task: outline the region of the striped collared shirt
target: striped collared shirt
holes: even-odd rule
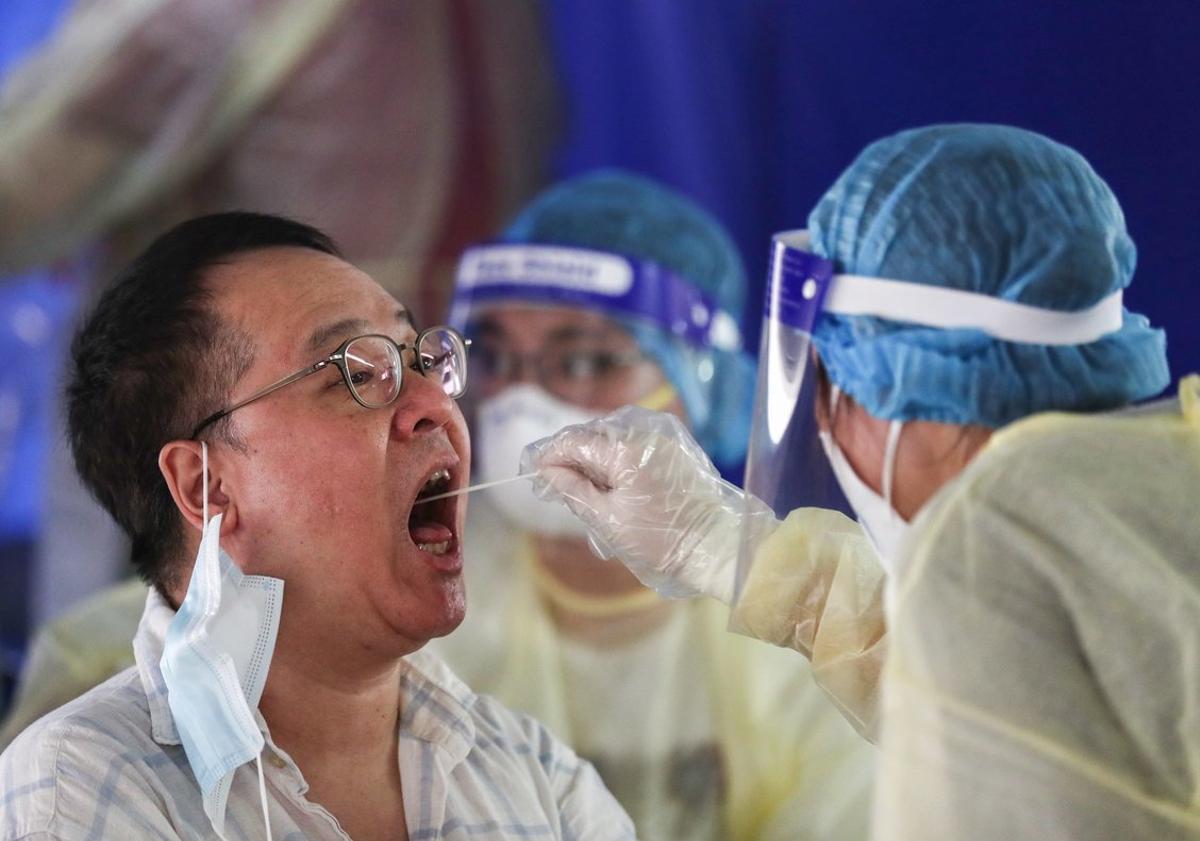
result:
[[[159,839],[215,837],[172,718],[159,665],[165,632],[174,612],[152,589],[134,643],[136,665],[30,726],[0,757],[0,841],[43,839]],[[404,659],[399,743],[399,759],[409,839],[535,838],[540,839],[633,839],[633,825],[591,768],[535,720],[510,711],[489,697],[475,695],[434,656],[420,651]],[[263,757],[272,835],[276,839],[348,839],[333,815],[304,796],[308,787],[296,763],[273,743],[262,721],[266,742]],[[236,770],[224,825],[229,839],[262,839],[265,833],[256,768],[252,762]]]

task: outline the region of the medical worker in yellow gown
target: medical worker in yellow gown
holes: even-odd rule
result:
[[[593,763],[646,839],[865,838],[874,749],[858,738],[815,684],[803,657],[727,634],[727,610],[714,603],[663,600],[619,564],[596,561],[580,522],[561,507],[536,499],[527,480],[494,487],[471,498],[467,525],[468,611],[463,627],[434,647],[471,686],[536,716]],[[547,190],[518,215],[498,241],[469,250],[461,260],[450,320],[471,336],[473,469],[476,482],[515,477],[523,447],[567,424],[588,421],[627,403],[665,410],[688,425],[717,459],[736,463],[745,451],[755,370],[740,346],[738,326],[746,286],[740,259],[724,230],[695,204],[658,184],[628,173],[608,169],[571,179]]]
[[[1185,378],[1178,397],[1130,410],[1124,406],[1156,395],[1168,382],[1163,335],[1122,304],[1136,261],[1123,216],[1108,187],[1078,154],[1041,136],[1007,127],[960,125],[906,131],[867,147],[812,211],[808,230],[776,237],[747,484],[754,496],[721,482],[683,428],[670,417],[629,408],[531,447],[523,467],[537,470],[545,497],[562,498],[588,525],[592,541],[666,593],[736,599],[732,623],[742,631],[808,654],[820,681],[859,729],[883,743],[873,829],[875,838],[1200,838],[1200,769],[1200,517],[1200,379]],[[794,504],[808,495],[819,499],[830,475],[858,523],[831,508]]]

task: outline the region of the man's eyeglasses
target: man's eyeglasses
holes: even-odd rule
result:
[[[437,326],[422,331],[411,345],[398,343],[383,334],[367,334],[344,341],[331,355],[256,392],[247,398],[204,419],[192,432],[192,438],[196,438],[202,430],[236,410],[334,364],[355,401],[366,408],[383,408],[398,399],[403,383],[403,351],[412,350],[415,360],[408,367],[424,376],[436,380],[448,397],[458,398],[465,392],[467,381],[467,365],[466,350],[470,343],[451,327]]]

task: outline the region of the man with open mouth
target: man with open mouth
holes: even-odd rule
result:
[[[466,388],[466,346],[447,326],[417,330],[408,311],[366,275],[344,261],[325,234],[287,219],[229,212],[185,222],[160,238],[106,290],[74,342],[69,392],[71,444],[83,480],[131,537],[134,564],[152,586],[134,643],[137,665],[29,727],[0,757],[5,802],[0,837],[143,837],[466,838],[470,837],[631,838],[632,825],[592,770],[539,724],[471,691],[421,646],[455,629],[464,616],[463,549],[464,496],[416,504],[422,498],[463,486],[469,473],[470,443],[456,400]]]

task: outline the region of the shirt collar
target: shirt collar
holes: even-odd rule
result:
[[[428,651],[419,651],[404,658],[401,674],[402,709],[399,726],[400,736],[417,739],[441,748],[452,766],[464,760],[476,741],[476,730],[472,712],[477,696],[437,657]]]
[[[477,696],[438,658],[425,650],[403,658],[401,673],[401,712],[399,727],[401,737],[410,737],[440,747],[452,765],[461,762],[475,743],[476,731],[471,712]],[[150,587],[133,644],[136,664],[150,710],[153,738],[161,745],[177,745],[181,744],[168,701],[168,692],[160,665],[165,643],[166,630],[176,613],[154,587]]]
[[[166,631],[175,613],[155,587],[149,587],[146,604],[133,641],[135,661],[150,710],[153,737],[157,743],[165,745],[177,745],[181,743],[168,703],[168,694],[160,663],[164,648]]]

